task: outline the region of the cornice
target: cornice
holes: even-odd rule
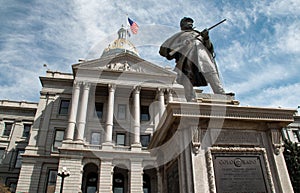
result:
[[[209,128],[226,128],[230,127],[232,129],[263,130],[280,129],[294,121],[293,117],[296,111],[295,109],[266,108],[260,107],[243,107],[235,105],[204,103],[170,102],[167,106],[165,111],[149,145],[149,149],[159,146],[168,140],[177,130],[194,127]]]
[[[233,105],[214,104],[198,103],[190,103],[170,102],[167,107],[167,111],[171,112],[172,116],[179,117],[204,118],[209,118],[209,119],[213,118],[218,119],[231,119],[238,120],[255,121],[286,122],[290,122],[294,121],[294,115],[296,111],[295,109],[268,108],[258,107],[245,107]]]

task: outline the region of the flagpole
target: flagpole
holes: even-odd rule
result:
[[[128,21],[128,14],[126,14],[125,28],[126,32],[125,33],[125,42],[127,42],[128,30],[127,19]],[[125,48],[124,47],[125,50],[125,54],[126,52],[126,45]]]

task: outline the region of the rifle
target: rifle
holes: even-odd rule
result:
[[[222,23],[226,21],[226,19],[223,19],[223,20],[210,27],[205,29],[201,32],[200,32],[196,30],[193,30],[199,34],[197,37],[201,35],[202,35],[203,32],[207,30],[208,31],[214,28]],[[174,54],[186,46],[187,45],[183,45],[173,50],[169,53],[170,56],[174,55]]]
[[[207,29],[208,31],[214,28],[222,23],[226,21],[226,19],[223,19],[223,20],[212,26]]]

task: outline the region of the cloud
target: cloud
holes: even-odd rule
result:
[[[276,24],[274,27],[276,31],[275,37],[277,41],[276,44],[276,48],[278,49],[285,54],[300,54],[300,46],[299,48],[300,42],[300,38],[299,33],[300,35],[300,30],[299,25],[300,27],[300,23],[298,20],[291,23],[284,24],[280,23]]]
[[[260,92],[255,94],[256,95],[249,95],[243,102],[244,105],[249,104],[256,104],[256,106],[271,107],[283,107],[296,109],[299,104],[299,97],[298,97],[300,93],[300,84],[298,83],[294,83],[296,84],[292,84],[281,86],[275,87],[271,87],[264,89]]]
[[[276,1],[267,2],[266,0],[266,2],[259,5],[261,7],[265,14],[269,16],[270,17],[275,17],[290,16],[292,17],[300,15],[300,2],[297,0],[284,0],[286,1],[278,0],[274,0]]]
[[[174,65],[175,61],[167,61],[158,54],[159,46],[166,38],[179,31],[179,22],[182,17],[187,16],[194,18],[197,29],[201,30],[214,24],[222,19],[227,17],[227,21],[210,32],[217,54],[217,61],[226,89],[235,92],[241,101],[252,105],[260,104],[265,105],[269,101],[273,106],[276,102],[287,105],[283,98],[276,97],[276,89],[281,97],[284,91],[293,94],[289,89],[298,89],[299,83],[299,57],[300,51],[299,24],[300,2],[295,0],[255,1],[206,1],[202,2],[181,0],[177,1],[150,1],[96,0],[78,0],[57,2],[46,0],[41,2],[14,1],[1,5],[0,11],[0,65],[2,70],[0,81],[0,98],[8,98],[16,100],[38,100],[40,87],[38,77],[44,74],[43,63],[47,64],[49,69],[54,71],[71,72],[71,65],[80,58],[93,59],[100,57],[104,48],[117,37],[117,32],[122,24],[126,24],[126,14],[137,22],[141,28],[138,34],[129,38],[136,46],[142,58],[160,65]],[[286,98],[296,101],[290,95]]]

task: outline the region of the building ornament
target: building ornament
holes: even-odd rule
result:
[[[106,68],[111,70],[118,71],[132,71],[132,69],[131,69],[129,64],[127,62],[123,63],[116,62],[118,63],[110,63],[106,65]]]
[[[200,152],[201,140],[201,128],[199,127],[195,127],[193,128],[192,129],[192,149],[195,154],[198,154]]]

